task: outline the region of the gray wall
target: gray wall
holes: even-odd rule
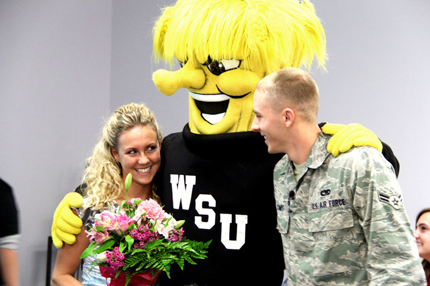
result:
[[[145,1],[139,0],[125,1],[113,1],[112,52],[111,108],[115,108],[131,102],[142,102],[149,106],[154,112],[157,117],[164,135],[174,132],[181,131],[186,122],[188,122],[188,95],[185,89],[180,90],[172,96],[168,97],[161,94],[152,82],[152,73],[160,68],[170,68],[162,62],[158,64],[154,61],[152,43],[152,28],[156,19],[161,13],[161,8],[176,2],[173,0],[159,0],[155,1],[150,5]]]
[[[108,1],[88,1],[84,0],[62,1],[14,1],[2,0],[0,4],[0,164],[0,176],[13,186],[20,213],[22,239],[20,251],[20,265],[22,285],[44,285],[47,241],[55,208],[65,193],[71,191],[80,181],[85,159],[90,153],[96,142],[103,116],[109,115],[110,107],[111,44],[112,36],[112,3]]]
[[[427,15],[430,11],[430,1],[425,0],[413,1],[378,1],[366,0],[364,1],[318,1],[316,8],[324,24],[327,38],[329,59],[327,73],[317,73],[315,78],[320,87],[321,105],[319,120],[338,123],[360,123],[369,128],[392,147],[401,164],[401,168],[399,180],[403,191],[405,205],[411,220],[415,221],[416,214],[424,207],[430,207],[430,192],[427,188],[426,178],[430,175],[425,163],[430,161],[430,152],[427,144],[429,140],[430,80],[430,19]]]
[[[64,195],[80,183],[84,160],[90,155],[105,117],[120,105],[131,102],[145,102],[153,109],[162,127],[164,135],[180,130],[188,120],[187,93],[182,90],[170,97],[160,94],[151,81],[151,73],[161,66],[153,62],[151,31],[154,19],[159,15],[161,7],[174,2],[170,0],[152,2],[140,0],[102,1],[74,0],[38,1],[24,1],[2,0],[0,7],[0,176],[13,186],[21,213],[22,240],[20,253],[22,285],[45,285],[46,239],[49,234],[53,211]],[[421,207],[430,206],[430,198],[426,189],[427,165],[430,155],[426,145],[428,138],[427,113],[430,106],[430,71],[430,19],[428,15],[430,4],[429,0],[339,1],[313,1],[327,33],[329,59],[326,73],[315,69],[312,73],[320,87],[321,105],[319,120],[338,123],[358,122],[369,128],[392,147],[401,163],[400,182],[404,193],[406,208],[412,221]]]

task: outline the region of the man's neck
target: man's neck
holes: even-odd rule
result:
[[[290,145],[290,147],[287,153],[288,156],[293,163],[300,165],[306,162],[313,147],[321,132],[320,128],[316,124],[311,126],[307,125],[303,126],[297,126],[297,128],[294,132],[294,137]]]

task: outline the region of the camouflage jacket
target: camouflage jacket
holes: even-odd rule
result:
[[[287,285],[425,285],[425,279],[409,220],[403,206],[401,191],[392,167],[377,150],[370,147],[354,148],[336,158],[327,152],[326,147],[330,136],[321,134],[314,145],[306,162],[306,166],[296,183],[292,163],[286,155],[278,162],[274,170],[275,197],[277,206],[278,222],[277,227],[282,237],[285,262],[289,278]]]

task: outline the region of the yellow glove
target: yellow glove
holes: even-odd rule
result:
[[[336,157],[341,153],[346,152],[354,146],[358,147],[365,146],[369,146],[374,148],[381,152],[382,152],[382,143],[379,139],[373,132],[359,124],[354,123],[346,126],[341,124],[326,124],[322,127],[322,131],[326,134],[330,134],[334,136],[329,140],[327,148],[328,152],[332,154]]]
[[[78,208],[82,206],[83,199],[81,195],[75,192],[71,192],[66,195],[60,203],[57,208],[54,214],[53,222],[51,232],[53,242],[56,248],[62,248],[63,244],[63,241],[68,244],[72,244],[76,242],[76,237],[74,236],[81,232],[82,220],[76,215],[75,215],[71,209],[72,206]]]

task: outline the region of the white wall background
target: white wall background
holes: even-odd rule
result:
[[[150,1],[138,0],[63,0],[49,1],[1,0],[0,8],[0,176],[13,186],[20,211],[22,239],[20,255],[22,285],[45,285],[46,242],[55,208],[65,193],[73,190],[80,182],[84,159],[90,155],[106,116],[119,106],[131,102],[144,102],[153,109],[162,127],[164,135],[181,130],[188,119],[187,93],[184,89],[169,97],[160,94],[151,81],[152,72],[161,66],[154,63],[152,53],[152,26],[162,7],[175,0]],[[430,71],[430,2],[426,0],[341,1],[325,0],[314,3],[326,31],[329,57],[327,72],[315,70],[311,73],[319,84],[321,95],[321,106],[319,121],[342,123],[358,122],[369,128],[392,147],[401,163],[400,181],[404,194],[407,211],[412,221],[419,210],[430,205],[430,197],[426,188],[428,172],[426,163],[430,161],[427,115],[430,105]]]

